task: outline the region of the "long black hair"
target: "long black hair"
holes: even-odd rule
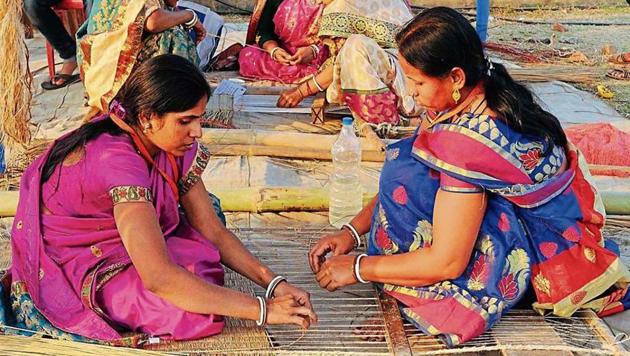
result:
[[[407,62],[427,75],[434,77],[445,77],[455,67],[461,68],[466,74],[466,87],[473,87],[482,81],[484,86],[488,105],[510,128],[527,135],[538,137],[563,147],[567,142],[566,136],[557,118],[543,109],[536,103],[532,94],[525,86],[514,81],[503,65],[488,61],[485,57],[480,39],[466,18],[455,10],[445,7],[435,7],[424,11],[418,15],[397,34],[396,39],[400,53]],[[547,150],[553,146],[548,144]]]
[[[203,75],[194,64],[182,57],[169,54],[152,57],[135,68],[115,98],[126,111],[125,121],[132,127],[140,127],[139,116],[144,115],[149,116],[154,113],[160,116],[170,112],[182,112],[192,108],[205,96],[209,96],[210,88]],[[46,182],[60,163],[72,152],[103,133],[118,135],[124,133],[110,118],[87,123],[68,136],[56,142],[43,167],[42,182]]]

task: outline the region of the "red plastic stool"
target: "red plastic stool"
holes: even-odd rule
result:
[[[82,0],[63,0],[56,4],[51,7],[57,14],[63,20],[63,12],[69,10],[80,10],[81,21],[85,21],[85,14],[83,2]],[[46,50],[49,73],[51,79],[55,77],[56,72],[55,67],[54,51],[52,47],[48,41],[46,41]]]

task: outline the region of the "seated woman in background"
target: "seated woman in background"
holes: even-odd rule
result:
[[[258,39],[258,46],[248,46],[241,50],[239,57],[240,74],[245,77],[263,80],[271,80],[283,83],[297,83],[303,78],[316,73],[321,65],[329,57],[328,50],[320,42],[317,36],[320,17],[324,6],[315,0],[266,0],[256,31]]]
[[[83,337],[113,343],[122,343],[121,331],[129,330],[177,340],[198,338],[220,333],[224,325],[224,316],[256,320],[259,325],[289,323],[305,327],[315,320],[308,293],[291,285],[260,262],[244,246],[219,220],[220,209],[207,193],[201,177],[209,159],[209,152],[197,142],[201,135],[200,117],[204,112],[210,89],[202,74],[189,60],[173,55],[161,55],[142,63],[131,75],[111,106],[111,112],[83,126],[58,140],[26,170],[22,179],[19,204],[12,233],[13,260],[11,298],[19,327],[76,339]],[[267,289],[267,299],[257,298],[223,287],[224,273],[222,263]]]
[[[419,110],[411,97],[402,72],[395,60],[395,35],[401,27],[413,17],[410,9],[405,0],[366,1],[352,0],[334,0],[327,5],[320,21],[319,38],[331,52],[331,58],[315,77],[306,80],[298,86],[281,94],[278,105],[282,107],[292,107],[298,105],[304,98],[326,89],[327,102],[347,105],[356,117],[371,123],[387,123],[398,124],[401,114],[409,116],[417,115]]]
[[[590,182],[589,171],[581,154],[568,141],[557,118],[540,107],[526,87],[515,82],[502,65],[490,62],[484,57],[481,43],[474,29],[463,16],[453,9],[439,7],[423,11],[397,35],[400,65],[413,86],[416,101],[428,110],[417,133],[388,147],[380,179],[379,193],[350,223],[337,233],[323,237],[310,251],[309,260],[320,286],[329,290],[360,282],[374,281],[401,303],[403,315],[425,333],[441,336],[450,346],[465,342],[487,331],[532,288],[536,298],[533,308],[566,317],[581,308],[591,308],[601,316],[618,312],[630,305],[628,290],[630,274],[618,256],[619,250],[602,236],[605,214],[601,198]],[[359,235],[369,233],[367,255],[348,255],[360,241]],[[330,251],[334,256],[324,259]]]
[[[195,31],[197,44],[207,35],[204,27],[192,10],[175,10],[177,0],[95,0],[87,20],[78,33],[78,59],[88,98],[88,104],[97,112],[107,112],[109,103],[116,95],[129,76],[134,66],[160,54],[175,54],[183,57],[194,63],[199,64],[196,46],[188,33],[189,28]]]

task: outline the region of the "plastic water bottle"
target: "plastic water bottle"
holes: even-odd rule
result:
[[[342,120],[343,126],[338,138],[335,142],[331,150],[333,159],[333,173],[330,184],[329,213],[329,220],[330,224],[336,227],[340,227],[344,224],[350,222],[362,208],[362,189],[359,178],[361,155],[360,139],[355,135],[351,117],[346,117]]]

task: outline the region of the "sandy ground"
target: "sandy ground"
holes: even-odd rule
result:
[[[552,49],[565,56],[553,58],[550,62],[557,64],[571,64],[577,68],[584,67],[595,67],[605,69],[612,68],[607,62],[608,57],[602,54],[602,49],[608,45],[613,47],[614,52],[621,53],[630,51],[630,7],[620,1],[619,7],[606,7],[590,9],[568,8],[560,10],[550,10],[543,7],[534,11],[520,11],[505,9],[493,11],[489,31],[489,41],[512,45],[520,49],[531,51],[548,50]],[[630,118],[630,81],[620,81],[607,78],[602,76],[596,84],[604,84],[617,95],[608,103],[627,118]],[[552,24],[528,24],[510,21],[505,19],[554,23],[559,22],[564,24],[565,32],[554,31]],[[588,60],[583,63],[572,63],[568,57],[577,51],[582,52]],[[579,88],[595,93],[595,85],[579,85]],[[602,25],[570,25],[577,22],[598,24]],[[602,24],[614,24],[606,27]]]

